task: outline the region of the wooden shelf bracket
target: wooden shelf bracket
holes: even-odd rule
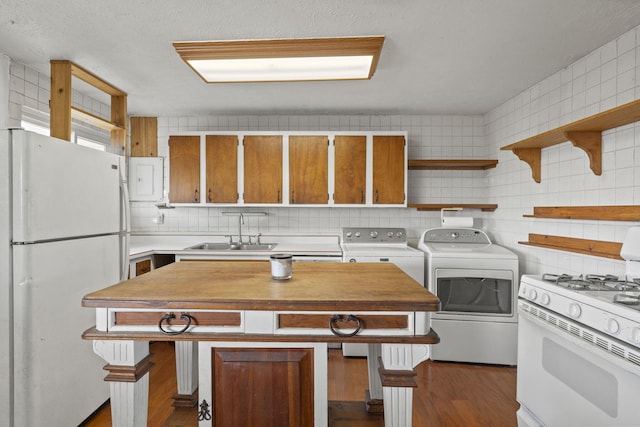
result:
[[[602,133],[598,131],[566,131],[565,134],[566,138],[575,146],[582,149],[588,156],[590,163],[590,167],[594,174],[598,176],[602,175]]]
[[[541,181],[541,148],[515,148],[511,151],[521,160],[527,163],[530,167],[532,172],[532,176],[535,182],[540,183]]]

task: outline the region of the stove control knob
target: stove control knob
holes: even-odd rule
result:
[[[547,294],[543,294],[541,298],[541,303],[544,305],[549,305],[550,301],[550,296]]]
[[[571,303],[569,306],[568,312],[569,316],[576,319],[580,317],[582,313],[582,310],[579,304],[575,303]]]
[[[355,235],[356,238],[358,238],[362,235],[361,234],[360,232],[356,232]]]
[[[640,327],[633,327],[630,333],[630,337],[631,343],[636,345],[640,345]]]
[[[401,238],[404,236],[403,232],[399,231],[401,232],[397,232],[396,235],[396,237]]]
[[[450,235],[451,238],[453,239],[457,239],[459,237],[459,233],[457,232],[452,232]]]
[[[390,238],[394,236],[394,233],[391,231],[390,230],[387,234],[387,238],[388,237]]]
[[[349,238],[351,238],[353,235],[353,233],[349,231],[349,232],[346,233],[346,237]]]
[[[535,301],[537,298],[537,291],[535,289],[531,289],[529,292],[529,299],[533,301]]]
[[[606,328],[609,333],[613,334],[617,334],[620,330],[620,325],[619,323],[616,319],[612,318],[608,318],[606,322]]]
[[[369,233],[369,236],[372,238],[376,238],[378,236],[378,232],[374,230]]]

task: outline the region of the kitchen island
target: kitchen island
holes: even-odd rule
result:
[[[113,426],[146,426],[148,390],[148,372],[151,367],[148,341],[171,340],[198,343],[191,367],[186,373],[199,380],[198,400],[200,425],[229,425],[264,424],[266,416],[275,425],[327,426],[327,342],[357,342],[369,344],[370,393],[373,400],[384,398],[385,426],[410,427],[415,367],[428,357],[426,345],[439,342],[438,335],[427,326],[427,312],[439,310],[439,300],[392,263],[293,263],[293,278],[285,281],[272,280],[268,261],[194,261],[176,263],[84,296],[82,306],[96,308],[96,326],[86,331],[83,337],[94,341],[94,351],[108,363],[106,380],[110,382]]]

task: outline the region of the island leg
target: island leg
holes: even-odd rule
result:
[[[197,406],[198,368],[198,357],[197,342],[185,341],[175,341],[175,352],[177,379],[177,393],[173,395],[173,406],[178,407],[191,408]]]
[[[381,353],[381,345],[377,343],[375,344],[368,344],[368,351],[367,358],[368,372],[369,388],[365,393],[365,403],[367,412],[380,414],[384,412],[383,401],[383,389],[379,372]]]
[[[149,379],[148,372],[154,364],[150,362],[149,345],[148,341],[120,340],[101,340],[93,342],[94,352],[108,363],[104,368],[109,372],[105,378],[110,384],[110,402],[113,427],[145,427],[147,423]]]
[[[425,351],[426,346],[406,344],[381,344],[381,356],[379,360],[379,373],[383,388],[385,427],[412,427],[412,411],[413,389],[418,386],[415,380],[416,373],[414,368],[429,356]]]

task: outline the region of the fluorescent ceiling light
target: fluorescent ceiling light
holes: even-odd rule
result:
[[[173,42],[175,49],[185,62],[208,83],[235,82],[333,80],[354,79],[370,79],[375,71],[384,37],[375,35],[374,37],[357,37],[335,38],[222,41],[192,42]]]

